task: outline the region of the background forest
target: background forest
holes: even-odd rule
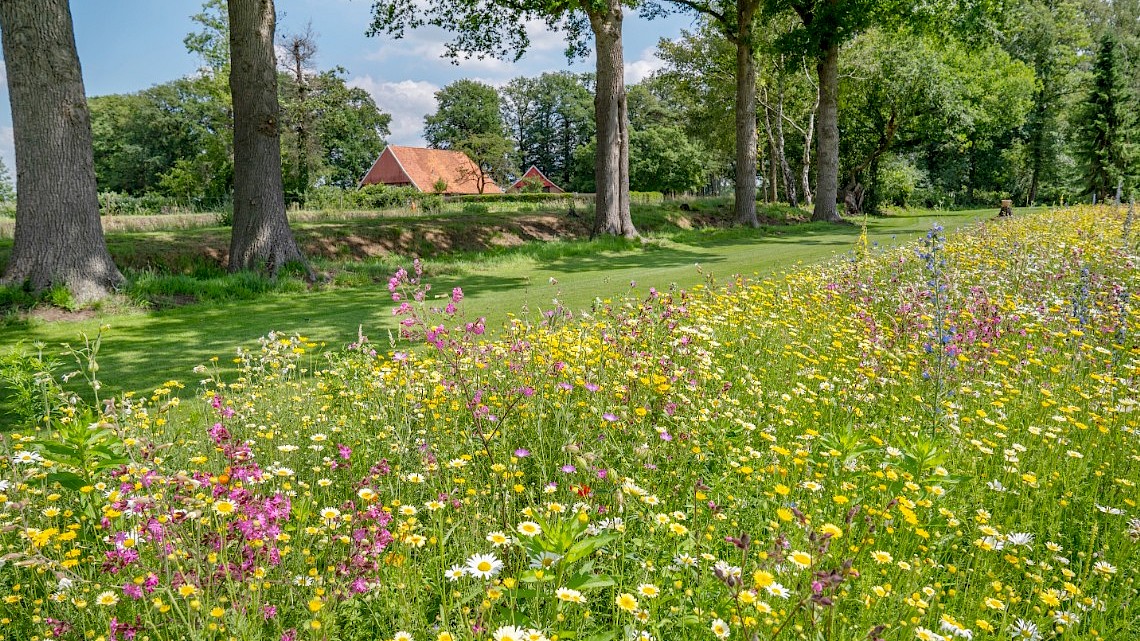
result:
[[[843,46],[839,62],[840,198],[857,211],[879,212],[886,206],[953,207],[994,204],[1003,197],[1022,204],[1103,199],[1128,188],[1133,177],[1140,78],[1140,15],[1136,3],[1036,0],[1012,3],[949,27],[887,18],[859,28]],[[134,93],[90,98],[96,168],[103,213],[142,213],[182,208],[225,209],[233,189],[232,115],[228,87],[228,27],[223,2],[211,0],[195,18],[202,29],[185,37],[186,49],[203,60],[200,72]],[[734,106],[736,46],[717,18],[699,12],[693,28],[657,46],[665,68],[628,89],[631,190],[716,195],[731,193],[734,173]],[[509,181],[533,164],[569,191],[594,191],[594,75],[563,72],[516,78],[499,88],[473,80],[457,80],[437,93],[438,110],[425,119],[424,138],[431,147],[463,149],[501,181]],[[321,206],[342,190],[352,190],[384,146],[390,120],[363,89],[346,86],[344,69],[317,67],[319,38],[309,32],[278,37],[279,89],[283,115],[281,143],[287,200],[300,206]],[[760,12],[752,38],[757,70],[758,200],[804,205],[812,203],[815,117],[820,103],[814,61],[797,40],[798,18],[790,12]]]

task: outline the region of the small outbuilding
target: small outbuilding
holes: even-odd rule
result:
[[[389,145],[383,151],[360,182],[360,186],[375,184],[412,187],[424,193],[441,193],[445,195],[499,194],[503,191],[463,152],[457,151]]]
[[[536,181],[541,183],[543,192],[548,193],[564,193],[564,190],[559,187],[543,174],[536,166],[532,165],[523,175],[520,179],[513,184],[510,189],[512,191],[520,191],[528,183]]]

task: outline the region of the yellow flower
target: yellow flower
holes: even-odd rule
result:
[[[811,566],[813,560],[811,555],[805,552],[799,551],[793,551],[788,558],[800,568],[807,568]]]
[[[316,613],[320,611],[324,607],[324,603],[321,599],[317,598],[313,598],[307,602],[307,606],[310,612]]]
[[[651,599],[660,595],[660,589],[656,585],[650,584],[640,584],[637,589],[641,595]]]
[[[774,583],[774,576],[769,572],[762,570],[756,570],[753,575],[754,586],[759,589],[764,588]]]
[[[878,563],[883,564],[893,563],[893,558],[891,554],[885,551],[879,550],[871,553],[872,558]]]
[[[990,597],[987,597],[984,601],[985,606],[991,609],[1000,610],[1004,610],[1005,606],[1004,602],[998,599]]]
[[[622,593],[616,597],[615,602],[619,608],[628,612],[632,612],[638,608],[638,601],[631,593]]]
[[[210,611],[210,615],[215,618],[220,618],[224,616],[225,612],[224,608],[220,607],[215,607]]]
[[[820,528],[820,532],[826,535],[829,534],[833,539],[837,539],[843,537],[843,530],[838,526],[832,523],[828,523]]]

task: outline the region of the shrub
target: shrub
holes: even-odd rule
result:
[[[413,187],[394,187],[383,184],[366,185],[355,191],[349,192],[350,200],[354,206],[367,209],[415,208],[430,212],[438,211],[442,205],[442,197],[437,194],[422,193]]]
[[[536,193],[518,192],[495,194],[480,194],[464,195],[451,197],[452,201],[465,202],[510,203],[544,203],[568,201],[573,199],[576,195],[568,193],[550,193],[540,192]]]
[[[906,158],[892,156],[882,164],[879,176],[879,196],[882,203],[906,207],[911,204],[918,189],[928,184],[928,180],[926,174]]]

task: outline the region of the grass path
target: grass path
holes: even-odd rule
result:
[[[101,376],[107,392],[151,389],[167,379],[181,380],[192,390],[195,380],[192,367],[218,355],[225,364],[239,345],[249,345],[269,331],[297,332],[335,347],[354,340],[359,325],[377,343],[394,324],[390,316],[391,300],[382,282],[371,287],[332,289],[303,294],[273,294],[256,300],[225,304],[203,304],[146,313],[100,317],[80,321],[42,322],[0,329],[0,351],[21,342],[41,341],[51,346],[67,342],[78,344],[82,333],[93,335],[100,325],[109,325],[100,352]],[[596,297],[620,296],[630,291],[631,280],[637,282],[637,293],[676,284],[685,288],[705,279],[701,272],[723,279],[737,273],[762,274],[843,254],[855,248],[860,232],[859,226],[799,225],[756,235],[738,230],[688,233],[677,241],[658,241],[639,250],[562,259],[543,265],[531,258],[509,257],[494,260],[474,273],[433,279],[433,291],[444,293],[459,285],[466,294],[464,310],[468,317],[486,316],[488,327],[498,327],[510,314],[549,308],[556,297],[573,310],[587,309]],[[951,230],[994,215],[993,209],[955,212],[920,212],[870,220],[868,228],[870,240],[886,244],[912,240],[925,233],[936,220]]]

